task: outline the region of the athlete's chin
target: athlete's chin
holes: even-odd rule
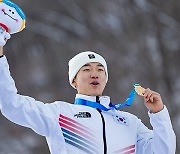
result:
[[[91,86],[89,90],[89,95],[94,96],[102,96],[103,90],[105,88],[103,88],[99,86]]]
[[[95,89],[89,92],[90,97],[91,96],[101,96],[102,95],[102,91],[98,90],[95,90]]]

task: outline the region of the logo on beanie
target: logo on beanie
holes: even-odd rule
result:
[[[94,59],[95,57],[95,55],[94,54],[90,54],[88,55],[89,59]]]

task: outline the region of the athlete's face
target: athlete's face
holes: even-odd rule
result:
[[[106,75],[105,70],[102,64],[95,62],[91,62],[93,63],[88,63],[81,68],[77,74],[73,82],[73,85],[76,87],[78,94],[82,94],[92,96],[101,96],[105,87],[106,83]]]

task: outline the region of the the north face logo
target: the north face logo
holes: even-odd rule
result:
[[[90,118],[91,116],[92,115],[88,112],[79,112],[79,113],[74,115],[74,117],[81,118]]]
[[[94,59],[95,57],[95,55],[94,54],[90,54],[88,55],[89,59]]]

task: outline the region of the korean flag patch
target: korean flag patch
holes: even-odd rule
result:
[[[114,114],[116,115],[113,115],[114,120],[118,123],[121,124],[128,126],[129,124],[128,123],[128,119],[122,116],[118,115]]]

